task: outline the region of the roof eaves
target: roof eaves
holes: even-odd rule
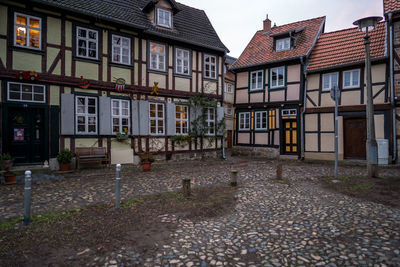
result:
[[[288,61],[299,59],[305,55],[301,55],[299,56],[298,56],[290,58],[281,59],[273,61],[269,61],[255,64],[248,65],[237,67],[233,67],[229,70],[236,71],[242,69],[250,68],[255,67],[272,64],[281,63]]]
[[[208,45],[194,41],[190,41],[190,40],[174,36],[168,35],[169,34],[164,34],[160,32],[151,30],[152,29],[147,29],[143,31],[146,33],[151,34],[156,36],[165,38],[186,43],[196,45],[201,47],[219,51],[224,52],[229,51],[224,45],[224,48]]]
[[[327,71],[336,69],[341,68],[349,67],[350,66],[357,65],[365,63],[365,60],[360,60],[362,61],[350,62],[346,63],[337,65],[333,65],[328,67],[325,67],[307,71],[308,74],[313,74],[319,72]],[[374,62],[387,59],[389,57],[387,56],[382,56],[384,57],[380,57],[371,59],[371,63]]]
[[[134,27],[142,30],[146,28],[145,26],[129,22],[128,21],[119,19],[103,15],[99,15],[98,13],[88,11],[69,7],[64,5],[61,6],[57,4],[48,2],[49,1],[37,0],[33,0],[31,1],[35,2],[51,6],[76,13],[81,13],[79,14],[87,15],[104,19],[104,20],[119,23],[125,25]]]

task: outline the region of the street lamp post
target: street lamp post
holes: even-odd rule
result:
[[[367,140],[366,145],[367,161],[367,165],[368,177],[376,177],[376,167],[378,155],[377,154],[377,144],[375,136],[374,115],[374,111],[372,91],[371,73],[370,50],[370,37],[368,34],[368,30],[373,30],[377,27],[377,23],[382,20],[382,17],[368,17],[357,20],[353,24],[357,26],[360,31],[365,31],[366,33],[364,38],[365,52],[365,63],[367,83],[367,105],[366,109],[367,125]]]

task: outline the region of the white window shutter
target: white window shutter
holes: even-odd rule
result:
[[[167,103],[166,106],[166,116],[167,134],[168,136],[172,136],[176,135],[176,107],[175,103]]]
[[[203,111],[201,106],[190,106],[190,111],[189,120],[190,128],[192,129],[193,125],[194,126],[193,122],[199,117],[201,116]]]
[[[113,134],[112,127],[112,120],[111,99],[110,97],[100,96],[99,99],[99,134],[102,135],[111,135]]]
[[[217,107],[217,124],[221,122],[224,118],[224,107]],[[223,135],[224,133],[224,126],[221,126],[218,130],[218,135]]]
[[[137,100],[132,100],[131,104],[132,108],[132,112],[131,110],[132,116],[132,135],[136,136],[140,134],[139,127],[140,118],[139,115],[139,101]]]
[[[74,119],[75,114],[74,95],[72,94],[61,94],[61,135],[74,135],[74,125],[75,117]]]
[[[149,110],[149,103],[148,101],[140,100],[139,103],[139,134],[142,135],[149,135],[149,115],[150,117]]]

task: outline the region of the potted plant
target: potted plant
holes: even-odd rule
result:
[[[6,170],[5,174],[4,172],[4,180],[5,184],[9,185],[12,184],[16,184],[16,174],[13,172],[9,170]]]
[[[16,175],[14,172],[10,171],[10,169],[13,165],[14,158],[9,154],[0,154],[0,166],[3,171],[4,169],[4,178],[5,184],[16,184]]]
[[[71,168],[71,162],[74,155],[74,153],[67,149],[63,149],[58,153],[57,157],[57,161],[58,161],[60,166],[59,169],[61,171],[69,171]]]
[[[0,166],[2,170],[9,170],[13,165],[14,158],[9,154],[0,154],[0,162],[1,166]]]
[[[155,161],[153,155],[151,153],[148,152],[140,154],[140,163],[141,161],[142,170],[145,172],[150,171],[151,167],[151,163]]]
[[[125,128],[124,127],[123,132],[117,132],[116,135],[117,141],[121,141],[125,140],[129,138],[128,130],[129,129]]]

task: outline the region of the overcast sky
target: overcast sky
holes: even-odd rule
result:
[[[204,10],[207,14],[220,38],[230,51],[229,55],[235,57],[239,57],[257,30],[262,30],[262,22],[268,13],[272,26],[275,22],[277,26],[301,20],[322,16],[326,16],[325,32],[328,32],[353,27],[352,23],[356,20],[363,17],[375,15],[383,16],[383,0],[178,0],[176,1],[197,8]]]

